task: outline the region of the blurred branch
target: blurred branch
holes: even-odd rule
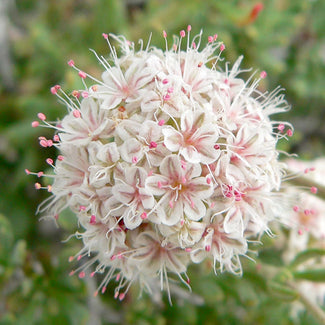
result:
[[[9,17],[8,19],[9,11],[9,0],[1,0],[0,5],[0,76],[2,80],[4,88],[10,91],[14,89],[13,65],[10,53],[10,47],[8,34],[9,28]],[[13,1],[15,0],[10,0]]]

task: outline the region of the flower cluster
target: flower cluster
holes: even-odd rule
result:
[[[270,120],[270,114],[286,111],[288,107],[280,88],[268,93],[259,92],[258,83],[267,76],[263,70],[257,79],[252,77],[246,82],[239,78],[241,56],[231,69],[220,70],[219,62],[226,45],[217,41],[217,35],[209,36],[202,49],[202,33],[191,39],[189,25],[186,31],[181,31],[169,50],[166,31],[162,34],[166,42],[166,51],[141,43],[137,51],[134,44],[121,36],[103,34],[112,53],[109,60],[95,54],[104,70],[100,81],[78,68],[72,60],[67,63],[78,72],[85,89],[75,90],[68,96],[58,84],[50,89],[67,107],[69,112],[60,122],[50,123],[42,112],[38,114],[42,124],[56,129],[53,141],[40,136],[40,146],[45,147],[55,146],[61,151],[55,162],[50,157],[47,161],[54,169],[53,184],[46,187],[53,195],[39,207],[39,212],[57,219],[62,209],[69,208],[75,213],[83,231],[76,236],[82,239],[84,246],[72,259],[87,260],[71,274],[78,273],[80,278],[97,273],[105,273],[96,293],[105,291],[108,283],[114,276],[118,282],[114,296],[122,301],[132,282],[137,282],[150,292],[151,279],[155,279],[169,294],[169,277],[180,279],[186,286],[190,282],[186,273],[189,262],[198,263],[210,258],[215,272],[226,270],[238,274],[242,273],[239,256],[247,254],[248,241],[269,231],[268,223],[281,215],[280,192],[283,169],[276,146],[278,139],[290,137],[293,131],[290,124]],[[43,172],[33,173],[28,173],[43,177]],[[35,183],[36,189],[43,188],[40,183]],[[119,43],[118,51],[111,43]],[[32,124],[35,128],[40,122],[35,120]]]

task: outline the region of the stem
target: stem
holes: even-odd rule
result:
[[[287,182],[292,185],[299,186],[310,187],[310,188],[314,186],[318,189],[317,193],[317,197],[318,197],[321,199],[325,200],[325,186],[321,184],[320,184],[316,181],[308,178],[304,176],[296,176],[298,177],[288,180]],[[288,174],[290,174],[290,171],[288,171]]]
[[[315,303],[301,290],[294,284],[294,283],[290,282],[288,284],[290,287],[298,292],[300,300],[304,305],[306,308],[306,310],[310,312],[320,324],[325,324],[325,311],[319,306]]]

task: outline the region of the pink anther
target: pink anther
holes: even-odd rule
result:
[[[91,225],[95,225],[96,223],[96,216],[95,215],[91,215],[90,219],[90,223]]]
[[[163,32],[163,37],[166,38],[167,36],[167,34],[165,30]]]
[[[86,272],[82,271],[79,273],[79,278],[84,278],[85,277],[85,273]]]
[[[107,40],[108,38],[108,34],[104,33],[102,33],[103,38]]]
[[[316,194],[318,190],[317,187],[313,186],[312,185],[311,190],[310,188],[311,193]]]
[[[226,48],[224,44],[221,44],[220,49],[220,50],[222,53],[225,49]]]
[[[71,67],[73,67],[75,64],[73,60],[72,59],[68,61],[68,65]]]
[[[89,97],[89,93],[87,91],[83,91],[81,94],[82,97],[84,98],[88,98]]]
[[[157,147],[157,143],[153,141],[151,141],[149,147],[149,148],[153,149],[151,148],[156,148]]]
[[[165,120],[161,119],[162,120],[159,120],[158,124],[159,126],[163,126],[165,124]]]
[[[267,75],[266,71],[261,71],[260,76],[263,80],[265,77],[266,79]]]
[[[43,121],[46,120],[46,115],[42,113],[38,113],[37,115],[39,119]]]
[[[145,220],[146,218],[147,220],[147,214],[148,213],[144,212],[140,215],[141,219]]]
[[[87,76],[85,72],[81,71],[79,71],[78,75],[83,79],[85,79]]]
[[[35,128],[39,126],[39,122],[37,121],[33,121],[31,124],[32,127]]]
[[[73,112],[73,116],[76,118],[80,118],[81,116],[81,112],[79,110],[75,109]]]
[[[183,37],[185,37],[186,34],[184,30],[181,30],[180,32],[180,36]]]

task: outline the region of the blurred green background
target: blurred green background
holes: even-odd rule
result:
[[[215,277],[208,268],[195,266],[190,268],[194,295],[189,295],[185,290],[177,294],[172,308],[164,297],[159,303],[144,294],[139,300],[136,289],[122,304],[112,298],[112,289],[101,297],[92,297],[96,284],[68,276],[72,266],[66,260],[78,250],[80,243],[73,239],[64,244],[63,240],[76,230],[76,219],[68,212],[61,217],[58,227],[35,216],[37,205],[47,197],[47,193],[34,190],[35,177],[25,175],[24,168],[35,171],[44,170],[46,157],[54,157],[54,149],[40,149],[37,138],[41,135],[53,137],[50,131],[29,126],[39,112],[44,112],[51,121],[64,115],[65,110],[48,91],[52,85],[59,84],[68,91],[80,87],[78,75],[65,64],[72,58],[79,67],[96,76],[100,76],[100,67],[90,49],[95,49],[99,54],[108,55],[108,48],[101,35],[103,32],[121,34],[134,41],[142,38],[146,41],[152,32],[152,45],[163,46],[162,30],[166,30],[170,37],[191,23],[193,35],[203,29],[205,37],[217,33],[226,45],[225,60],[233,63],[240,54],[244,55],[243,68],[266,70],[269,76],[261,83],[261,90],[272,89],[279,85],[286,89],[286,96],[293,109],[283,117],[294,124],[296,131],[290,142],[281,144],[283,148],[308,159],[323,155],[325,135],[324,121],[325,77],[325,0],[267,0],[263,1],[235,0],[193,0],[187,1],[153,0],[0,0],[0,188],[0,324],[158,324],[316,324],[312,317],[303,312],[297,320],[290,317],[290,303],[270,294],[265,280],[252,262],[244,261],[244,278],[237,278],[226,274]],[[266,239],[261,256],[272,265],[280,264],[280,251],[271,249],[274,239]],[[264,8],[257,14],[256,10],[262,3]]]

